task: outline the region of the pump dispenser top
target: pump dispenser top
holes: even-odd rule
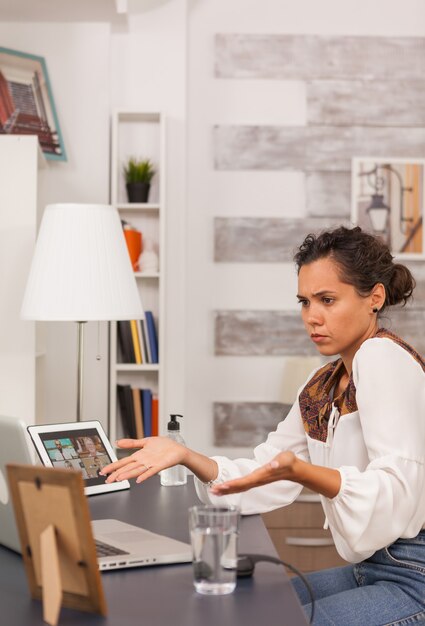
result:
[[[178,418],[182,418],[183,416],[179,414],[171,414],[170,416],[170,420],[167,425],[167,430],[170,431],[179,431],[180,429],[180,424],[177,419]]]
[[[187,480],[187,476],[186,467],[180,465],[179,465],[165,469],[160,472],[160,481],[162,486],[177,486],[186,484]],[[182,445],[186,444],[180,434],[180,424],[177,418],[182,418],[183,416],[179,414],[171,414],[170,419],[167,425],[167,437]]]

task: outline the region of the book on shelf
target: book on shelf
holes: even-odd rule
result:
[[[142,319],[143,320],[138,320],[136,321],[140,347],[142,363],[147,363],[149,362],[147,354],[146,339],[144,335],[145,331],[144,330],[144,320]]]
[[[152,311],[145,311],[145,315],[147,334],[148,343],[150,348],[151,358],[151,363],[159,363],[158,354],[158,341],[157,334],[154,317]]]
[[[152,394],[152,436],[158,436],[159,434],[159,405],[158,398],[157,394]]]
[[[143,438],[144,436],[143,418],[141,397],[140,390],[133,387],[132,390],[133,403],[135,424],[136,438],[139,439]]]
[[[142,357],[138,329],[137,320],[130,320],[130,324],[131,332],[136,364],[142,364]]]
[[[141,389],[140,391],[142,403],[143,423],[145,437],[149,437],[152,436],[152,393],[151,389]]]
[[[120,349],[122,362],[125,363],[135,363],[136,361],[132,336],[130,323],[127,319],[123,321],[117,321],[117,330],[118,344]]]
[[[146,311],[147,319],[135,320],[126,320],[117,322],[117,335],[120,354],[121,362],[131,364],[139,364],[158,363],[158,357],[157,336],[154,318],[151,312]]]
[[[117,396],[124,437],[139,439],[144,437],[155,436],[159,435],[159,406],[158,395],[148,388],[139,388],[124,384],[117,384]]]
[[[134,409],[133,396],[132,390],[130,385],[125,385],[117,384],[117,391],[118,401],[122,424],[124,435],[125,437],[136,438],[136,433]]]
[[[152,357],[151,350],[148,338],[147,328],[146,324],[146,320],[145,318],[139,321],[142,323],[140,324],[142,340],[144,347],[144,348],[146,355],[146,363],[152,363]]]

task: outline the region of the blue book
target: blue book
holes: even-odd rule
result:
[[[141,398],[143,419],[144,437],[148,437],[152,436],[152,393],[151,389],[140,389]]]
[[[153,315],[151,311],[145,311],[146,326],[147,330],[148,338],[152,360],[151,363],[158,363],[158,342],[156,329]]]

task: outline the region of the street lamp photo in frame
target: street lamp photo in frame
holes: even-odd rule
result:
[[[352,162],[352,222],[366,230],[382,237],[388,245],[395,256],[414,259],[425,258],[424,222],[424,202],[425,160],[393,158],[355,157]]]

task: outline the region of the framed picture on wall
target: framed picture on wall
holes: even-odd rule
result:
[[[45,61],[43,57],[38,56],[0,47],[0,134],[23,134],[38,135],[40,146],[46,158],[52,160],[66,160],[66,154],[62,136],[60,129]]]
[[[425,257],[424,218],[425,204],[424,197],[425,175],[425,160],[392,158],[357,157],[352,160],[352,221],[366,230],[382,237],[388,245],[395,256],[414,259]]]

